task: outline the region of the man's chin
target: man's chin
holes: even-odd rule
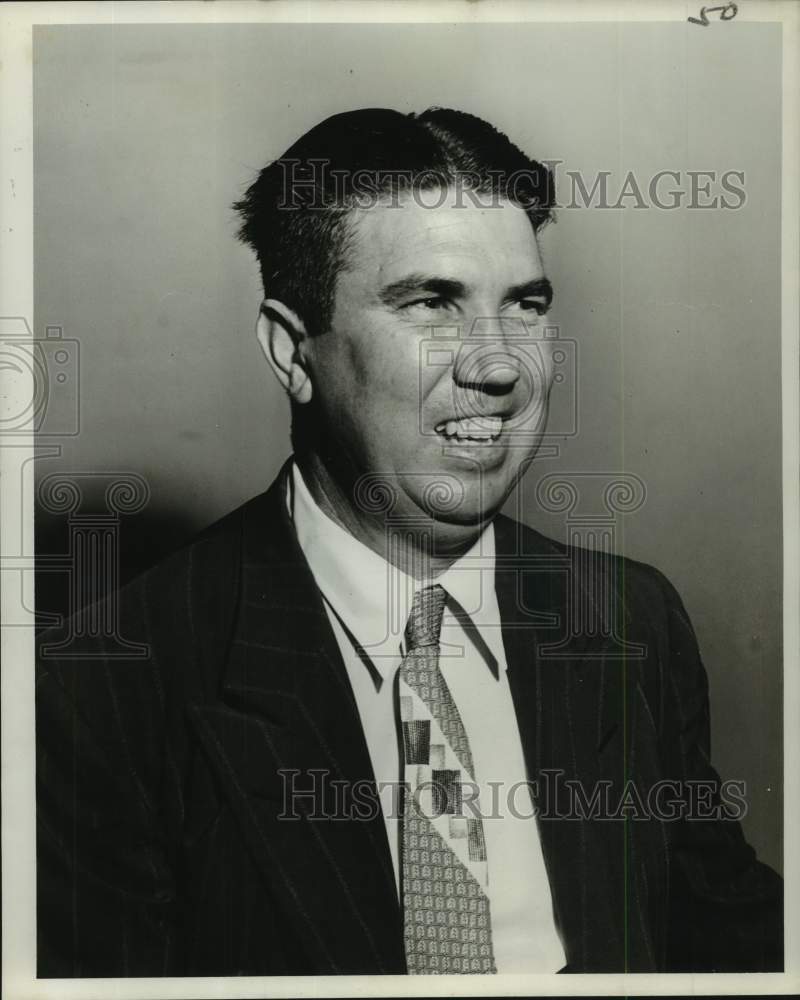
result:
[[[475,535],[488,525],[501,510],[506,497],[500,497],[490,499],[465,497],[462,502],[445,510],[437,510],[428,508],[426,512],[434,523],[436,536],[443,539],[449,535],[455,540],[466,535]]]
[[[494,482],[488,483],[485,477],[458,476],[448,473],[438,476],[432,475],[422,491],[415,496],[415,506],[443,529],[476,528],[488,524],[500,510],[513,489],[514,483],[501,483],[498,476]]]

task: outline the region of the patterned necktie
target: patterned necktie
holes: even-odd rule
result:
[[[412,974],[495,973],[487,882],[487,862],[482,820],[471,812],[462,795],[462,784],[476,781],[469,743],[458,711],[439,667],[439,639],[446,592],[437,584],[416,592],[406,631],[406,654],[398,671],[398,689],[406,789],[403,806],[401,848],[405,947],[408,971]]]

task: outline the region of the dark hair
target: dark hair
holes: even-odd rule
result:
[[[297,141],[282,157],[265,167],[235,207],[243,219],[238,237],[256,252],[266,297],[278,298],[302,317],[310,334],[324,332],[330,327],[337,274],[343,265],[348,233],[346,217],[356,205],[405,192],[447,188],[458,182],[470,192],[507,198],[525,210],[535,231],[551,217],[554,193],[551,170],[526,156],[502,132],[473,115],[450,109],[432,108],[420,114],[405,115],[390,109],[362,109],[334,115],[319,123]]]

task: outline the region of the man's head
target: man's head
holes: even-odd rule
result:
[[[315,127],[261,174],[236,207],[244,218],[240,236],[257,251],[265,293],[258,338],[293,403],[293,441],[302,463],[324,471],[325,492],[336,491],[352,509],[364,506],[358,492],[366,476],[380,477],[395,496],[394,517],[432,517],[453,543],[489,519],[500,507],[541,439],[550,381],[550,355],[533,328],[551,302],[535,233],[550,216],[553,194],[551,172],[528,157],[489,124],[461,112],[439,109],[408,116],[389,110],[370,109],[333,116]]]

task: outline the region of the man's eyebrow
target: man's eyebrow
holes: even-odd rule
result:
[[[387,305],[395,305],[411,294],[426,292],[432,295],[448,298],[458,298],[467,295],[467,287],[460,281],[453,279],[418,273],[414,273],[385,286],[380,290],[379,296],[381,301]]]
[[[418,273],[414,273],[387,285],[380,290],[379,297],[382,303],[389,305],[396,305],[410,295],[424,293],[451,299],[463,297],[468,294],[468,287],[460,280]],[[553,291],[551,283],[547,278],[538,278],[509,287],[505,296],[507,300],[514,301],[532,297],[539,297],[545,300],[545,305],[549,307],[553,298]]]
[[[543,298],[547,307],[549,307],[553,299],[553,289],[550,281],[546,278],[539,278],[524,283],[512,286],[508,289],[507,298],[513,301],[518,301],[525,298],[538,297]]]

